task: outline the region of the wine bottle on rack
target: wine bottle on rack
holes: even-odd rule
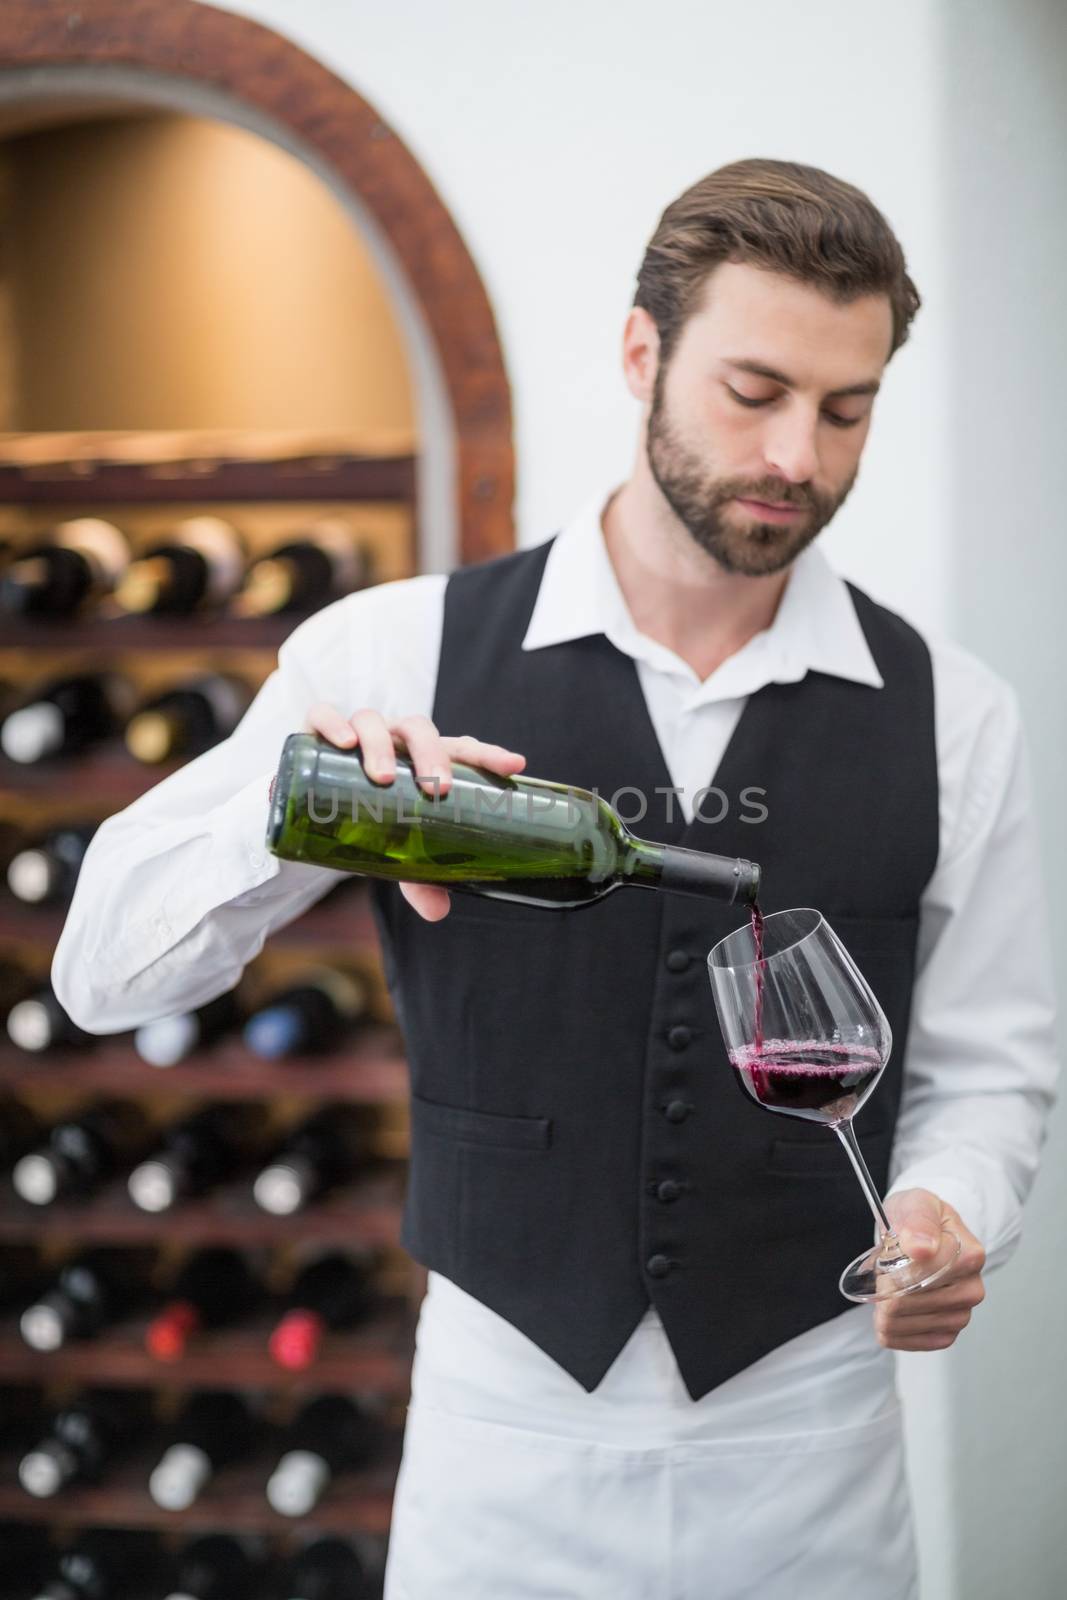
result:
[[[261,1543],[224,1533],[208,1533],[192,1539],[179,1551],[175,1564],[173,1587],[165,1600],[254,1600],[263,1593],[263,1584],[267,1574],[267,1556]]]
[[[132,1596],[145,1596],[154,1591],[165,1568],[165,1558],[156,1535],[139,1531],[109,1528],[93,1528],[80,1533],[62,1552],[54,1553],[51,1572],[33,1600],[128,1600]]]
[[[230,604],[234,616],[261,616],[319,607],[329,600],[368,585],[372,580],[371,558],[367,547],[356,539],[350,527],[340,519],[320,517],[296,538],[280,545],[250,564],[241,589]]]
[[[151,546],[130,564],[114,595],[115,610],[129,613],[185,616],[200,608],[220,604],[238,587],[244,570],[245,556],[243,541],[237,530],[222,518],[204,515],[183,519],[175,527],[170,537]]]
[[[328,1105],[321,1107],[287,1135],[253,1183],[253,1197],[262,1209],[274,1215],[293,1215],[337,1185],[351,1180],[370,1152],[371,1125],[365,1109],[346,1105]]]
[[[44,1135],[44,1128],[38,1115],[23,1102],[6,1096],[0,1104],[0,1171],[7,1171],[25,1153],[36,1146]]]
[[[281,1592],[290,1600],[381,1600],[381,1577],[349,1541],[334,1535],[324,1535],[312,1539],[293,1555],[284,1576]]]
[[[191,1338],[200,1331],[220,1327],[243,1318],[255,1310],[263,1297],[263,1290],[242,1254],[226,1247],[207,1247],[188,1257],[181,1265],[168,1289],[165,1303],[149,1325],[146,1336],[146,1348],[156,1359],[171,1362],[182,1359]]]
[[[48,1205],[60,1197],[89,1194],[136,1158],[149,1146],[149,1124],[143,1109],[134,1102],[108,1099],[53,1124],[45,1144],[23,1156],[15,1165],[12,1175],[13,1186],[21,1198],[33,1204]]]
[[[0,1244],[0,1310],[6,1310],[16,1305],[24,1305],[28,1297],[37,1292],[46,1274],[37,1251],[32,1245],[13,1243]]]
[[[0,609],[24,615],[66,619],[112,590],[128,563],[130,552],[126,538],[114,524],[98,518],[79,518],[59,523],[50,539],[39,541],[17,555],[0,578]]]
[[[7,869],[8,888],[16,898],[26,904],[58,904],[68,901],[72,895],[83,858],[98,824],[94,822],[51,829],[40,838],[17,851],[10,859]]]
[[[282,1436],[283,1453],[267,1482],[266,1495],[271,1508],[288,1517],[306,1517],[324,1496],[337,1474],[362,1468],[380,1451],[383,1435],[381,1419],[365,1405],[344,1394],[319,1395],[304,1404]]]
[[[366,1318],[372,1308],[373,1300],[368,1266],[341,1252],[327,1252],[304,1265],[294,1278],[287,1297],[288,1310],[274,1328],[269,1341],[270,1354],[278,1364],[290,1370],[303,1370],[314,1363],[326,1332],[350,1328]]]
[[[27,1346],[42,1352],[53,1352],[73,1340],[89,1339],[138,1309],[148,1296],[154,1251],[96,1247],[80,1252],[61,1266],[53,1282],[23,1313],[20,1319],[20,1332]]]
[[[172,1208],[179,1200],[204,1193],[233,1174],[234,1170],[250,1161],[263,1144],[268,1124],[268,1110],[260,1103],[212,1103],[172,1123],[164,1130],[159,1146],[130,1173],[127,1184],[129,1195],[141,1210],[158,1214]]]
[[[280,992],[250,1016],[243,1029],[243,1042],[255,1055],[271,1060],[294,1054],[323,1052],[334,1046],[356,1026],[369,1020],[370,991],[366,979],[356,970],[321,967],[302,972],[297,982]]]
[[[54,1563],[55,1549],[48,1538],[47,1529],[41,1526],[5,1522],[0,1524],[0,1600],[33,1600],[39,1594],[46,1575]]]
[[[51,1498],[72,1481],[97,1482],[112,1464],[139,1441],[150,1424],[151,1408],[149,1397],[141,1391],[116,1388],[96,1391],[76,1398],[56,1412],[39,1443],[21,1458],[17,1475],[24,1490],[37,1498]]]
[[[151,699],[132,716],[125,730],[126,747],[136,759],[147,764],[154,764],[202,752],[230,735],[238,724],[252,698],[252,691],[244,681],[230,674],[208,673],[176,685]]]
[[[243,1396],[228,1392],[204,1390],[190,1394],[167,1431],[167,1447],[149,1478],[149,1494],[156,1505],[168,1511],[182,1511],[193,1505],[215,1474],[223,1467],[250,1453],[254,1446],[257,1434],[256,1419]]]
[[[135,704],[135,691],[128,680],[115,673],[88,673],[52,679],[32,699],[10,712],[0,726],[0,748],[8,758],[23,764],[33,764],[48,758],[78,754],[118,733]]]
[[[752,862],[636,838],[608,802],[594,792],[522,776],[503,777],[453,761],[453,782],[446,793],[426,793],[418,783],[411,760],[397,755],[395,781],[383,786],[366,776],[360,749],[342,750],[315,735],[291,733],[286,740],[272,787],[266,844],[278,857],[379,878],[436,884],[497,898],[561,909],[581,907],[624,885],[667,890],[728,901],[756,899],[761,870]]]
[[[90,1048],[98,1042],[97,1036],[87,1033],[75,1024],[60,1004],[49,982],[15,1003],[8,1012],[6,1020],[6,1031],[11,1042],[24,1051],[37,1054],[60,1048]]]
[[[140,1027],[134,1033],[134,1048],[143,1061],[158,1068],[168,1068],[178,1064],[211,1044],[240,1023],[242,1014],[236,990],[231,990],[195,1010],[155,1020]]]

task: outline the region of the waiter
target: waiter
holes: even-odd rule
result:
[[[905,1600],[918,1592],[891,1351],[950,1347],[983,1297],[984,1267],[1010,1253],[1035,1168],[1054,1077],[1051,992],[1022,735],[1013,691],[962,650],[932,642],[834,574],[814,542],[854,484],[883,374],[920,304],[897,239],[866,195],[821,170],[753,159],[714,171],[668,206],[646,250],[623,338],[623,375],[641,410],[640,442],[626,483],[601,491],[549,542],[451,575],[423,575],[341,599],[298,627],[236,733],[101,826],[87,855],[52,971],[59,999],[83,1028],[108,1033],[204,1002],[234,985],[267,936],[322,896],[340,875],[271,857],[264,848],[268,785],[286,733],[308,725],[341,746],[361,745],[370,773],[386,784],[405,745],[424,780],[448,783],[451,758],[600,789],[652,838],[761,861],[767,909],[817,905],[845,940],[891,1016],[896,1050],[858,1130],[907,1252],[933,1256],[943,1223],[963,1240],[958,1262],[936,1286],[877,1307],[848,1307],[836,1279],[871,1224],[837,1141],[766,1117],[737,1091],[718,1034],[703,957],[739,913],[677,896],[614,895],[574,915],[459,896],[425,886],[373,885],[386,965],[412,1063],[412,1146],[403,1242],[428,1268],[390,1548],[386,1600],[845,1600]]]

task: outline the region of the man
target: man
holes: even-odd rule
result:
[[[745,1595],[900,1600],[917,1592],[891,1351],[949,1347],[982,1299],[986,1252],[1000,1260],[1016,1240],[1054,1082],[1050,980],[1033,927],[1041,896],[1019,722],[1012,691],[962,651],[927,641],[832,573],[813,543],[854,483],[883,373],[920,303],[897,240],[867,196],[818,169],[753,159],[714,172],[669,205],[646,251],[623,339],[624,377],[642,412],[632,474],[545,545],[445,577],[425,576],[344,599],[297,628],[237,733],[101,827],[90,849],[54,964],[58,996],[81,1025],[108,1032],[202,1001],[232,985],[268,934],[322,895],[337,875],[271,859],[262,848],[267,787],[284,733],[303,725],[362,753],[372,776],[388,783],[401,745],[426,783],[449,783],[451,757],[622,794],[646,837],[755,858],[764,865],[765,909],[816,904],[844,938],[890,1014],[896,1049],[858,1130],[906,1251],[934,1259],[946,1225],[963,1241],[957,1263],[934,1287],[869,1308],[848,1308],[835,1281],[871,1224],[837,1141],[765,1117],[737,1092],[718,1037],[703,956],[739,914],[678,897],[621,893],[569,917],[415,886],[374,886],[388,975],[407,1037],[412,1074],[412,1155],[403,1240],[429,1268],[386,1579],[387,1600],[738,1600]]]

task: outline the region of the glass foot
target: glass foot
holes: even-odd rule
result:
[[[962,1243],[955,1233],[946,1228],[942,1232],[941,1246],[935,1256],[921,1262],[911,1259],[902,1252],[894,1236],[887,1235],[881,1243],[859,1256],[846,1268],[839,1281],[840,1292],[851,1301],[862,1303],[903,1295],[933,1285],[946,1274],[960,1254]]]

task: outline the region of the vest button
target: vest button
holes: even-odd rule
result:
[[[679,973],[686,970],[690,963],[691,958],[688,952],[682,949],[675,949],[670,951],[666,957],[666,965],[668,970],[674,973]]]
[[[646,1265],[647,1271],[651,1276],[659,1278],[665,1277],[670,1269],[670,1259],[662,1254],[655,1254],[648,1259]]]
[[[692,1036],[691,1028],[683,1024],[679,1024],[670,1028],[667,1034],[667,1041],[671,1048],[676,1051],[684,1050],[690,1043]]]
[[[690,1103],[677,1099],[667,1103],[664,1109],[664,1114],[669,1122],[680,1123],[686,1120],[693,1108]]]
[[[682,1192],[682,1185],[675,1180],[666,1179],[658,1183],[655,1190],[656,1196],[660,1201],[667,1202],[676,1200]]]

